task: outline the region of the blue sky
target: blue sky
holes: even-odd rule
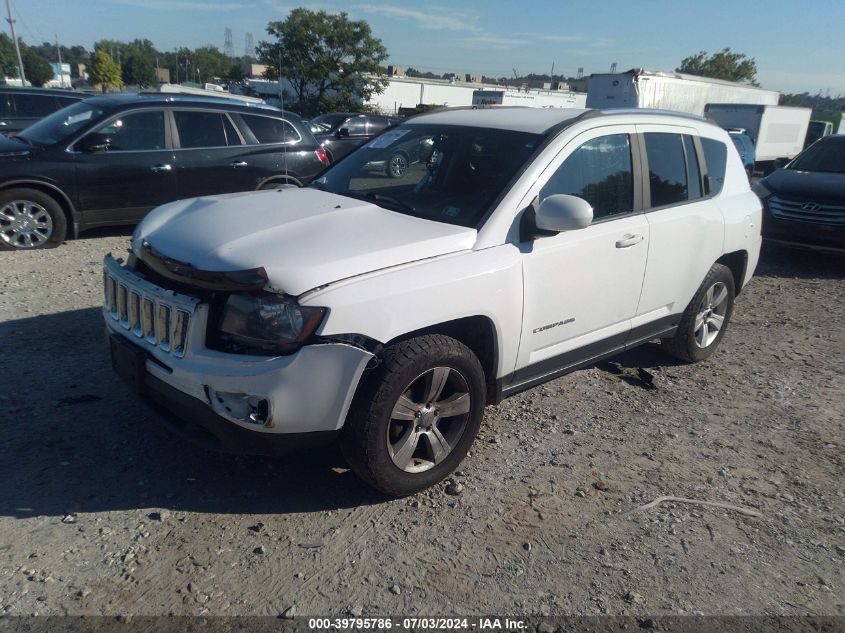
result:
[[[549,72],[554,62],[556,74],[574,74],[580,66],[586,72],[607,72],[614,61],[622,71],[637,66],[657,70],[673,70],[684,56],[702,50],[712,52],[728,47],[756,58],[762,86],[787,92],[829,90],[832,95],[845,94],[845,0],[762,1],[732,0],[602,0],[525,0],[518,2],[472,0],[386,1],[371,0],[299,2],[284,0],[85,0],[15,0],[19,35],[27,42],[52,41],[56,33],[63,43],[80,43],[89,48],[99,38],[129,39],[148,38],[162,51],[181,45],[192,47],[211,43],[223,49],[224,27],[232,28],[236,53],[243,53],[245,32],[252,32],[256,43],[265,38],[267,21],[284,19],[291,7],[302,6],[335,12],[343,10],[355,18],[368,20],[375,35],[384,41],[392,63],[437,72],[477,72],[497,76],[533,72]]]

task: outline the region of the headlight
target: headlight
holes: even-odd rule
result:
[[[764,185],[762,181],[758,181],[752,185],[751,190],[762,200],[763,200],[772,195],[772,192]]]
[[[321,307],[300,306],[293,298],[268,295],[231,294],[226,303],[220,319],[218,336],[221,347],[227,351],[239,353],[253,353],[269,355],[287,354],[297,351],[313,334],[322,322],[326,309]]]

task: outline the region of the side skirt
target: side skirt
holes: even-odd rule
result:
[[[682,317],[678,313],[638,327],[627,333],[614,336],[519,369],[509,375],[497,379],[497,403],[506,398],[582,368],[588,367],[602,360],[638,346],[656,338],[673,336]]]

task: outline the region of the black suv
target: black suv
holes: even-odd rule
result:
[[[166,95],[121,95],[89,98],[46,117],[14,138],[0,138],[0,249],[51,247],[63,242],[69,230],[74,236],[93,227],[137,223],[150,209],[177,199],[309,183],[329,163],[326,154],[298,116],[269,106],[246,104],[231,99]]]
[[[7,135],[13,135],[17,133],[48,115],[60,109],[86,98],[91,95],[68,90],[33,88],[21,88],[2,86],[0,90],[0,133]]]
[[[400,119],[377,115],[361,114],[345,112],[336,112],[318,116],[308,122],[308,126],[322,147],[327,151],[329,160],[333,163],[338,161],[349,153],[386,129],[401,123]]]

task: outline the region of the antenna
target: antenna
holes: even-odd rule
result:
[[[284,110],[284,99],[282,79],[282,62],[281,51],[279,54],[279,90],[280,108],[282,112],[283,123],[282,126],[282,136],[284,140],[285,129]],[[288,149],[287,142],[284,142],[284,149],[283,156],[285,181],[287,185],[288,181],[288,172],[287,157]]]
[[[617,70],[617,63],[615,62],[613,62],[610,67],[610,73],[615,73]]]
[[[226,57],[233,58],[234,56],[234,49],[232,37],[232,31],[230,27],[226,27],[224,31],[224,54]]]

